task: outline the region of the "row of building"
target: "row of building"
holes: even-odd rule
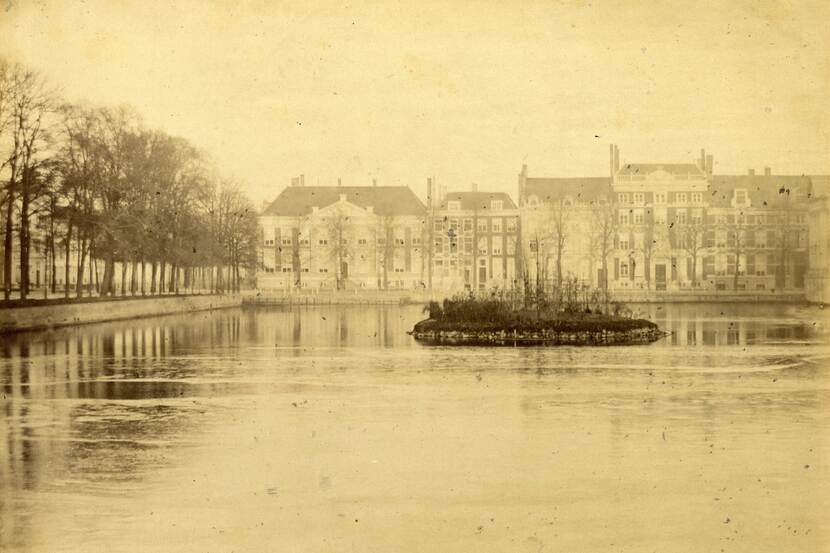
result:
[[[598,288],[657,291],[722,290],[807,293],[814,297],[828,298],[828,192],[830,177],[805,175],[774,175],[769,168],[743,175],[714,175],[712,158],[703,151],[694,162],[676,164],[620,163],[619,149],[613,144],[609,150],[609,174],[605,177],[550,178],[531,177],[525,165],[518,176],[518,203],[504,192],[457,191],[443,192],[428,178],[426,204],[407,187],[365,186],[305,186],[304,177],[295,178],[261,214],[261,250],[256,285],[261,289],[330,288],[406,289],[421,288],[448,292],[522,286],[525,281],[550,284],[569,277]]]

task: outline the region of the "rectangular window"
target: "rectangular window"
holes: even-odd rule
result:
[[[642,210],[638,210],[634,212],[633,216],[633,220],[634,224],[643,224],[644,217],[643,214]]]
[[[623,278],[628,276],[628,265],[625,261],[620,264],[620,274]]]
[[[665,204],[666,202],[666,193],[662,192],[655,192],[654,195],[654,203],[657,204]]]
[[[285,238],[281,240],[282,245],[288,246],[291,246],[292,244],[292,239],[290,238]]]
[[[644,202],[644,194],[642,193],[634,193],[633,196],[633,203],[637,205],[642,205]]]
[[[511,232],[516,232],[517,228],[517,224],[516,219],[515,217],[510,217],[506,219],[506,232],[513,233]]]
[[[437,217],[434,221],[434,231],[437,232],[442,232],[443,230],[443,220]]]
[[[273,246],[275,242],[273,239],[266,239],[265,241],[265,245],[268,246]]]
[[[687,214],[685,210],[678,210],[676,213],[676,221],[678,225],[683,225],[687,223]]]
[[[469,254],[473,252],[473,238],[471,237],[465,237],[463,243],[463,250],[465,254]]]
[[[629,213],[626,211],[620,211],[619,216],[619,224],[623,225],[627,225],[629,221]]]
[[[367,240],[364,238],[362,238],[358,240],[358,244],[361,245],[367,245]]]
[[[681,204],[685,204],[687,201],[687,194],[684,192],[678,192],[676,195],[676,203]]]
[[[495,233],[500,233],[501,231],[501,220],[499,219],[493,219],[492,222],[492,232]]]
[[[488,220],[485,218],[479,218],[477,221],[477,230],[480,232],[487,232],[488,228]]]
[[[450,201],[448,201],[447,207],[449,211],[456,211],[460,210],[461,204],[460,206],[460,201],[454,200]]]
[[[395,245],[398,246],[404,246],[405,244],[405,240],[402,238],[396,238],[395,241]]]
[[[413,237],[412,240],[412,245],[416,247],[420,246],[421,244],[421,238],[419,237]]]
[[[702,203],[702,193],[698,192],[695,192],[691,193],[691,202],[694,204],[698,204]]]
[[[502,210],[503,208],[503,201],[501,200],[492,200],[491,203],[491,209],[494,210]]]
[[[463,222],[463,230],[466,232],[471,232],[473,228],[472,219],[466,218]]]
[[[478,240],[478,253],[481,255],[486,255],[488,252],[487,242],[487,238],[485,237],[480,237]]]
[[[449,223],[449,229],[453,231],[457,231],[459,227],[459,220],[457,219],[451,219]]]
[[[747,191],[743,189],[737,189],[734,191],[735,197],[735,206],[745,206],[747,203]]]
[[[629,194],[627,193],[619,193],[618,196],[618,202],[621,204],[628,204],[629,202]]]
[[[319,239],[318,241],[318,245],[326,245],[328,244],[328,240],[326,239]]]

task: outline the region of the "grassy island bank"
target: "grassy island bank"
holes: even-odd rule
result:
[[[650,343],[666,335],[656,324],[648,320],[631,318],[628,310],[620,304],[607,302],[605,307],[589,301],[572,303],[540,298],[529,300],[494,295],[485,298],[472,296],[445,299],[443,303],[431,302],[425,310],[430,317],[416,324],[411,334],[420,342],[429,344],[468,345],[616,345]]]

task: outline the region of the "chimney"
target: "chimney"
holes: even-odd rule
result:
[[[710,154],[706,156],[706,174],[710,177],[713,173],[713,156],[714,155]]]
[[[771,176],[771,168],[769,167],[765,167],[764,170],[764,175],[768,177]]]
[[[338,177],[337,181],[337,185],[338,187],[342,186],[342,181],[340,177]]]
[[[698,162],[698,166],[703,173],[707,172],[707,160],[704,148],[701,148],[700,153],[700,157]]]
[[[305,181],[304,180],[304,174],[301,174],[299,178],[299,184],[300,186],[304,186]]]
[[[748,171],[748,175],[750,176],[754,176],[755,174],[755,170],[753,169],[749,169]]]
[[[378,179],[374,178],[372,180],[372,186],[375,187],[377,186],[377,180]]]
[[[525,201],[525,193],[527,174],[527,165],[523,163],[522,169],[518,177],[518,194],[519,206],[523,205]]]
[[[434,204],[433,197],[433,183],[432,178],[427,177],[427,207],[432,208]]]
[[[614,144],[609,144],[609,168],[610,174],[613,180],[615,172],[615,161],[616,153]]]
[[[478,186],[476,182],[472,183],[471,188],[472,192],[478,192]]]

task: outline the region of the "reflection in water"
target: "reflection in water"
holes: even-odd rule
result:
[[[416,345],[406,333],[422,315],[418,307],[338,306],[289,310],[237,310],[149,319],[5,337],[0,348],[0,384],[3,416],[0,426],[0,551],[133,551],[141,542],[143,550],[479,550],[609,550],[609,544],[642,544],[644,550],[817,550],[830,539],[830,532],[820,513],[827,510],[828,398],[828,320],[820,309],[782,306],[672,304],[637,307],[673,335],[653,345],[616,348],[432,348]],[[585,520],[604,521],[585,534]]]

